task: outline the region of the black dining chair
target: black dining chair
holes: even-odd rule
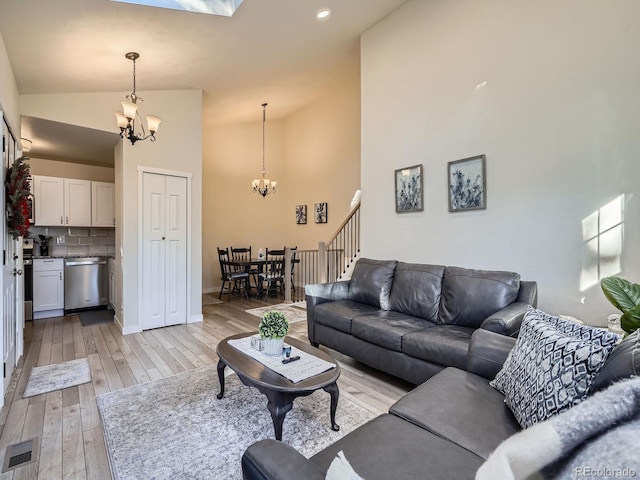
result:
[[[295,284],[294,280],[295,270],[295,263],[297,252],[297,246],[290,248],[291,254],[291,267],[290,276],[292,289],[294,294],[295,294]]]
[[[258,294],[264,294],[265,298],[273,292],[277,295],[279,290],[284,295],[284,278],[285,274],[284,263],[285,250],[271,250],[267,248],[266,250],[265,265],[264,270],[259,275],[259,279],[261,290]],[[266,289],[262,286],[266,282]]]
[[[252,247],[231,247],[231,255],[234,262],[248,262],[252,260]],[[248,273],[250,278],[253,278],[253,285],[249,284],[249,288],[257,288],[259,270],[256,265],[251,267],[245,267],[245,271]]]
[[[218,254],[223,281],[219,296],[221,299],[226,283],[228,294],[228,301],[230,301],[233,294],[244,289],[244,293],[245,297],[248,297],[247,283],[249,278],[249,273],[243,270],[239,270],[233,267],[229,253],[229,249],[227,248],[222,249],[218,247]]]

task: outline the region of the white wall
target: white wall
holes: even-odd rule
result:
[[[0,34],[0,110],[3,110],[5,115],[18,138],[19,138],[20,126],[19,94],[4,42]]]
[[[143,114],[153,114],[162,118],[156,142],[144,141],[133,146],[127,141],[120,141],[115,150],[116,178],[116,194],[120,197],[116,204],[116,259],[121,268],[120,287],[122,312],[121,321],[125,332],[136,331],[141,325],[138,319],[138,166],[187,172],[193,175],[191,204],[192,212],[191,267],[191,309],[192,319],[201,318],[202,260],[202,91],[192,90],[139,92],[139,96],[144,98]],[[107,131],[117,130],[113,113],[121,108],[119,104],[126,93],[24,95],[20,97],[21,114]]]
[[[583,239],[583,221],[620,195],[624,195],[624,237],[619,268],[604,270],[640,282],[640,145],[638,131],[640,124],[640,63],[637,58],[637,46],[640,42],[640,2],[629,0],[506,1],[502,0],[412,0],[368,31],[362,36],[362,226],[363,254],[369,257],[515,271],[539,284],[539,306],[551,313],[573,315],[593,324],[603,324],[607,314],[614,312],[591,275],[598,258]],[[487,210],[449,214],[447,203],[447,162],[479,154],[487,156]],[[419,213],[395,214],[393,170],[416,164],[424,164],[425,210]],[[603,247],[598,260],[615,262],[615,250],[609,259]]]
[[[61,161],[30,157],[27,163],[30,165],[30,173],[33,175],[38,175],[59,177],[88,180],[106,182],[114,182],[115,175],[114,168],[66,162]]]

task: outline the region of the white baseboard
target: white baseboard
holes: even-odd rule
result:
[[[140,333],[142,332],[142,328],[138,325],[124,327],[121,322],[117,315],[114,315],[114,320],[116,324],[120,330],[122,334],[122,335],[126,335],[136,333]]]
[[[60,317],[64,316],[64,311],[63,309],[59,309],[57,310],[53,310],[43,311],[33,312],[33,319],[40,319],[47,318]]]
[[[220,291],[221,287],[211,287],[207,288],[204,288],[202,291],[203,295],[205,293],[215,293]]]
[[[190,319],[187,320],[187,324],[195,323],[199,323],[203,322],[203,314],[195,314],[197,315],[192,315]]]

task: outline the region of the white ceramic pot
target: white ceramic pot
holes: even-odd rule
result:
[[[283,347],[284,342],[284,338],[277,339],[264,339],[264,350],[267,355],[281,355]]]

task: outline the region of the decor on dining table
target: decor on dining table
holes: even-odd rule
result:
[[[325,201],[324,203],[315,203],[314,208],[314,213],[315,223],[327,223],[328,205]]]
[[[263,316],[258,328],[261,337],[264,341],[264,350],[267,355],[281,355],[285,337],[289,330],[289,324],[284,314],[278,311],[269,311]]]
[[[448,178],[449,212],[457,212],[471,210],[486,209],[486,178],[485,155],[478,155],[459,160],[448,162]]]
[[[295,209],[296,213],[296,224],[306,224],[307,222],[307,205],[296,205]]]
[[[423,210],[423,177],[422,173],[423,169],[422,164],[395,170],[395,203],[396,213],[418,212]]]

